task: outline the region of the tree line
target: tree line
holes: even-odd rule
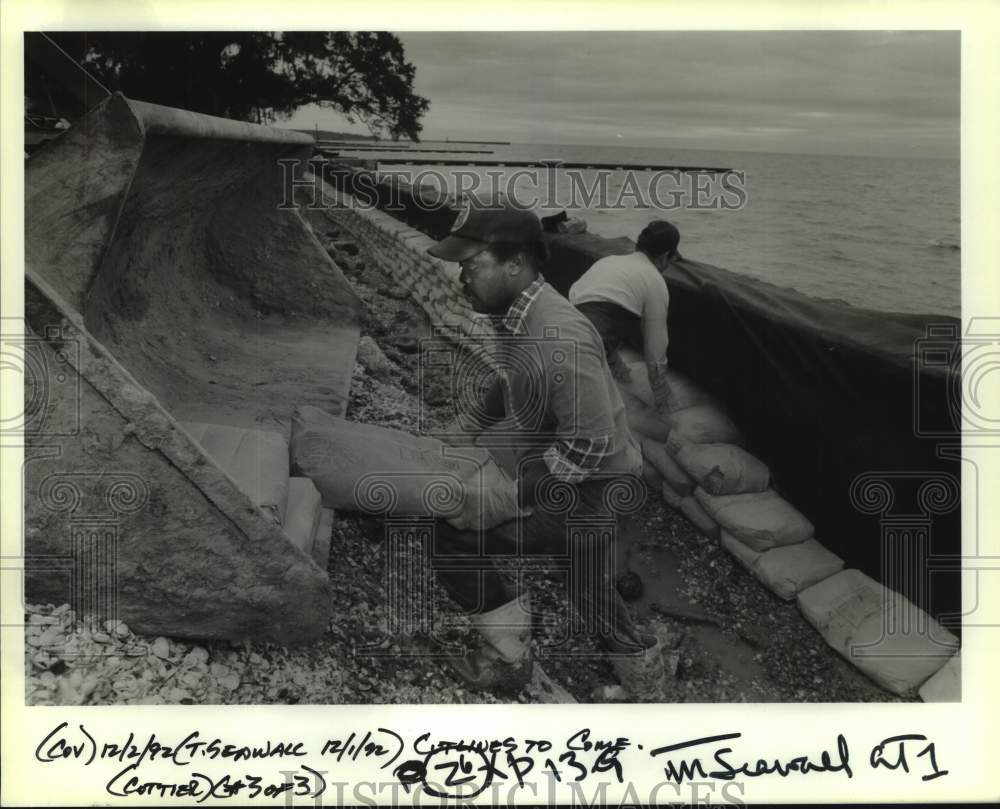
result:
[[[413,91],[416,68],[407,61],[400,38],[386,32],[54,32],[49,36],[108,88],[132,98],[238,120],[267,124],[286,119],[302,105],[313,104],[342,113],[350,122],[362,122],[375,137],[418,139],[430,101]]]

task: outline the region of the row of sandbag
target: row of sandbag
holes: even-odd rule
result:
[[[663,499],[706,535],[714,538],[771,591],[786,601],[796,599],[804,616],[836,650],[876,682],[896,694],[911,696],[917,692],[928,701],[959,699],[957,639],[918,607],[859,571],[844,569],[844,562],[815,539],[810,521],[772,489],[767,465],[744,449],[740,431],[712,398],[683,374],[667,371],[671,390],[667,415],[654,410],[645,366],[638,354],[624,352],[630,380],[619,384],[633,432],[642,445],[646,483],[662,493]],[[905,634],[895,630],[904,625],[909,629]],[[906,612],[913,620],[900,620]]]
[[[745,450],[739,429],[713,400],[691,380],[675,371],[667,371],[671,389],[669,413],[663,416],[654,410],[644,364],[637,356],[625,353],[631,380],[619,384],[633,432],[642,445],[647,484],[661,492],[666,503],[686,516],[703,533],[718,540],[766,586],[783,599],[790,600],[806,588],[843,568],[843,562],[813,539],[813,525],[771,487],[770,472],[766,464]]]

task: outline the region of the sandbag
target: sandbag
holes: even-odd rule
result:
[[[648,373],[643,356],[632,349],[619,346],[618,353],[629,374],[629,381],[621,383],[621,386],[637,399],[649,406],[655,405],[653,393],[650,386]]]
[[[843,570],[844,561],[813,539],[793,545],[774,548],[763,553],[753,551],[724,530],[721,535],[721,543],[744,566],[773,593],[785,600],[790,601],[801,591]]]
[[[295,545],[305,552],[310,553],[321,516],[321,497],[312,481],[306,477],[292,477],[289,481],[289,492],[287,514],[283,524],[283,532]]]
[[[673,490],[669,483],[662,481],[661,486],[661,494],[665,502],[675,510],[680,511],[682,496]]]
[[[671,413],[666,419],[670,429],[666,443],[668,449],[675,457],[683,446],[690,443],[701,444],[715,443],[720,444],[743,444],[743,438],[737,427],[718,406],[711,404],[701,404]]]
[[[239,489],[248,495],[255,504],[277,516],[279,523],[285,520],[288,495],[289,466],[288,461],[289,449],[282,434],[270,431],[246,429],[234,426],[193,422],[181,422],[181,426],[234,481]]]
[[[660,442],[665,441],[672,428],[664,419],[659,416],[653,408],[645,404],[620,383],[617,383],[626,409],[627,418],[630,430],[637,436],[646,436]]]
[[[668,367],[666,371],[666,377],[671,390],[666,400],[669,413],[694,406],[713,402],[713,398],[687,375]],[[643,355],[631,348],[618,348],[619,353],[630,374],[630,379],[624,386],[631,394],[649,406],[655,405],[654,395],[650,385],[647,367]]]
[[[486,449],[472,447],[453,448],[434,438],[420,437],[398,430],[353,422],[329,414],[317,408],[305,406],[293,413],[291,439],[291,463],[295,474],[311,478],[321,494],[324,507],[417,516],[453,517],[462,511],[465,486],[482,485],[482,475],[499,470]]]
[[[663,477],[649,461],[644,458],[642,474],[644,480],[649,490],[655,492],[660,491],[663,483]]]
[[[803,542],[813,536],[813,525],[796,509],[772,490],[756,493],[714,496],[710,494],[699,486],[694,489],[694,496],[711,518],[734,537],[755,551],[763,552],[771,548]]]
[[[924,702],[960,702],[962,698],[961,667],[961,654],[957,651],[940,670],[929,678],[919,689],[918,694]]]
[[[958,638],[900,594],[888,589],[859,571],[851,569],[843,571],[805,590],[798,595],[798,605],[806,620],[820,632],[828,644],[866,675],[888,690],[901,696],[914,696],[921,685],[942,668],[958,647]]]
[[[720,526],[710,517],[693,496],[682,496],[672,489],[669,483],[664,481],[661,488],[661,493],[665,502],[675,510],[682,514],[699,530],[707,536],[714,539],[718,539],[720,535]]]
[[[639,436],[643,457],[647,461],[655,468],[662,478],[670,484],[674,491],[683,496],[690,495],[694,487],[694,481],[677,463],[674,459],[670,457],[662,443],[644,436]]]
[[[682,373],[668,368],[666,373],[670,391],[667,397],[667,402],[670,413],[699,405],[714,403],[713,398],[703,389],[689,377]]]
[[[521,461],[531,455],[540,455],[551,446],[551,438],[535,436],[520,436],[516,423],[511,420],[505,420],[497,423],[481,431],[472,443],[476,446],[487,450],[500,467],[510,477],[517,478]]]
[[[764,463],[742,448],[732,444],[687,444],[679,448],[675,462],[704,489],[711,494],[716,495],[761,492],[768,488],[770,479],[769,469]]]

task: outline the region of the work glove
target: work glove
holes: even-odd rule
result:
[[[668,361],[664,360],[659,362],[647,364],[649,380],[654,399],[654,407],[660,415],[668,415],[671,410],[670,402],[671,388],[666,373]]]
[[[494,461],[490,460],[474,475],[464,482],[464,499],[461,511],[455,516],[446,521],[458,530],[465,531],[482,529],[487,530],[508,521],[531,513],[531,509],[521,509],[518,505],[518,489],[516,481],[509,477]]]

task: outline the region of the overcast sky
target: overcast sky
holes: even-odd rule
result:
[[[421,136],[425,139],[509,140],[514,142],[618,144],[730,150],[945,157],[958,158],[960,102],[960,38],[958,32],[830,32],[662,32],[400,33],[408,58],[416,67],[415,89],[432,101]],[[349,129],[335,115],[306,108],[295,117],[293,125]]]

